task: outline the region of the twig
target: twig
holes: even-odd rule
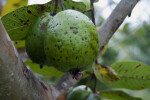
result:
[[[54,11],[52,15],[54,16],[56,14],[58,5],[58,0],[55,0],[55,6]]]
[[[97,77],[96,79],[95,75],[93,75],[94,77],[94,84],[93,93],[96,93],[97,91]]]
[[[138,2],[140,0],[121,0],[120,2],[113,11],[109,17],[105,21],[101,26],[101,28],[97,31],[99,32],[100,44],[100,49],[104,47],[108,42],[118,28],[122,23],[124,20],[128,15],[129,14],[130,14],[133,9]]]
[[[62,6],[62,11],[66,9],[65,8],[62,0],[60,0],[61,8]]]
[[[95,21],[94,8],[94,3],[93,5],[94,1],[95,0],[90,0],[90,3],[92,11],[91,10],[92,16],[92,20],[95,25]]]

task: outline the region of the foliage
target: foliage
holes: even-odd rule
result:
[[[1,12],[0,16],[3,16],[12,11],[20,7],[27,5],[28,1],[29,0],[8,0],[4,7],[3,8]]]
[[[92,88],[93,88],[97,85],[97,89],[100,96],[100,98],[106,98],[114,100],[141,100],[141,98],[132,97],[132,96],[122,91],[120,88],[124,88],[132,90],[139,90],[146,89],[150,87],[150,73],[149,75],[150,70],[150,66],[149,66],[143,63],[145,63],[150,64],[149,60],[150,52],[149,53],[150,47],[149,48],[150,39],[149,41],[150,33],[149,35],[150,29],[150,24],[149,24],[145,22],[142,26],[141,26],[136,29],[130,29],[130,24],[126,23],[122,29],[117,31],[121,33],[115,37],[115,35],[113,38],[104,48],[100,55],[99,62],[103,63],[101,64],[97,64],[93,67],[95,76],[99,81],[96,85],[94,80],[88,80],[93,82],[88,86]],[[14,43],[16,47],[24,47],[25,43],[24,42],[29,32],[29,29],[35,22],[39,17],[39,16],[45,12],[50,12],[54,17],[54,15],[62,10],[61,5],[59,2],[58,5],[56,13],[55,12],[55,0],[53,0],[45,4],[38,5],[22,6],[27,4],[27,0],[15,0],[15,2],[10,0],[8,0],[8,1],[5,7],[3,8],[2,13],[2,21],[10,37],[13,41],[19,41],[18,43]],[[45,76],[53,76],[59,78],[63,75],[63,72],[58,71],[58,70],[53,67],[43,66],[43,68],[40,68],[40,65],[34,63],[30,60],[29,60],[24,63],[27,65],[35,72],[39,74],[41,74]],[[90,0],[81,0],[80,2],[76,2],[71,0],[63,0],[64,5],[65,9],[72,9],[77,10],[82,12],[86,10],[90,9]],[[87,79],[91,78],[88,74],[85,79],[85,76],[78,84],[78,85],[83,84],[88,84]],[[137,60],[139,61],[128,61],[116,62],[120,60],[125,60],[125,58],[129,60],[132,59]],[[88,15],[88,17],[91,17],[91,12],[85,12],[84,14]],[[111,65],[111,67],[107,67],[102,65]],[[120,89],[117,91],[111,89],[116,89],[116,88]],[[114,45],[112,46],[113,43],[116,43],[114,47]],[[131,50],[135,48],[135,51]],[[104,92],[104,89],[108,89],[107,91],[105,90]],[[142,49],[146,47],[148,48],[144,49]],[[103,21],[102,17],[100,17]],[[139,56],[141,57],[137,57],[137,55]],[[132,41],[135,40],[137,41]],[[124,49],[119,49],[122,48]],[[124,55],[122,54],[125,53]],[[143,62],[138,62],[141,61]]]

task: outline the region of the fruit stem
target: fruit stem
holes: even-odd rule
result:
[[[88,88],[92,81],[94,77],[94,73],[89,73],[91,74],[90,77],[90,78],[86,85],[86,90]]]
[[[92,20],[95,25],[95,21],[94,8],[94,0],[90,0],[90,4],[92,11],[91,9],[92,16]]]
[[[94,84],[93,93],[97,93],[97,77],[96,79],[95,75],[93,75],[94,79]]]
[[[55,6],[54,11],[52,15],[54,16],[56,14],[58,5],[58,0],[55,0]]]
[[[62,6],[62,11],[66,9],[65,8],[62,0],[60,0],[61,8]]]

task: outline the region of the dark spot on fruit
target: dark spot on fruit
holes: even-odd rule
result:
[[[55,61],[55,58],[53,58],[53,61]]]
[[[24,24],[24,25],[28,25],[26,21]]]
[[[143,79],[144,77],[145,76],[140,77]]]
[[[75,27],[70,27],[70,29],[76,29],[77,30],[79,28]]]
[[[43,23],[41,27],[42,30],[46,30],[46,27]]]
[[[47,22],[51,21],[49,20],[51,19],[47,19]]]
[[[76,56],[76,60],[80,59],[78,58],[80,57]]]
[[[75,9],[74,5],[73,7],[72,5],[72,9]]]
[[[79,32],[77,31],[72,32],[75,34],[76,34]]]
[[[13,16],[16,17],[16,14],[14,12]]]
[[[85,54],[89,53],[87,52],[89,51],[85,51]]]
[[[31,14],[32,12],[29,10],[27,10],[27,13]]]
[[[60,46],[58,46],[58,50],[60,50]]]
[[[29,22],[29,20],[26,21]]]
[[[120,63],[119,68],[121,68],[122,64],[121,65]]]
[[[128,69],[126,69],[125,72],[128,72]]]
[[[140,64],[139,64],[135,67],[138,68],[142,65]]]
[[[145,87],[143,86],[140,88],[145,89]]]
[[[43,65],[40,65],[40,69],[44,68],[43,67]]]

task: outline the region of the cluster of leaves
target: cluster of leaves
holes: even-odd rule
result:
[[[140,62],[134,61],[127,61],[125,62],[117,62],[111,65],[110,70],[108,67],[94,66],[93,68],[97,69],[96,70],[95,74],[97,74],[97,78],[102,82],[100,85],[103,83],[106,84],[111,87],[112,90],[107,90],[100,91],[99,89],[99,93],[102,97],[117,100],[140,100],[142,99],[133,97],[126,93],[120,90],[118,91],[112,89],[119,88],[124,88],[134,90],[140,90],[145,89],[150,87],[150,79],[149,81],[150,76],[149,72],[150,70],[150,66],[147,65]],[[16,4],[11,0],[9,0],[5,7],[4,7],[2,11],[6,11],[7,6],[11,5],[15,5],[15,6],[7,12],[11,11],[13,11],[7,14],[3,12],[2,13],[2,21],[10,37],[13,41],[20,41],[16,45],[16,47],[24,47],[24,39],[25,39],[28,32],[29,27],[31,26],[42,13],[47,12],[53,13],[55,9],[55,0],[53,0],[45,4],[37,5],[33,5],[21,7],[22,5],[26,5],[27,4],[27,0],[16,0]],[[61,72],[52,67],[44,66],[41,70],[38,64],[34,64],[31,60],[29,60],[24,63],[27,65],[35,72],[41,74],[45,76],[54,76],[58,78],[60,78],[63,74],[63,72]],[[76,2],[71,0],[63,0],[64,5],[66,9],[72,9],[77,10],[82,12],[83,11],[90,9],[90,0],[84,0],[80,2]],[[62,4],[58,3],[57,12],[61,11],[61,5]],[[106,50],[107,46],[106,47],[103,52],[104,53],[100,55],[102,57]],[[90,16],[89,12],[85,14],[90,17]],[[148,37],[147,34],[144,34],[145,37]],[[15,8],[20,7],[19,10]],[[128,31],[125,26],[126,31],[128,32]],[[123,41],[129,43],[131,42],[125,41]],[[111,56],[107,58],[111,59]],[[16,6],[17,4],[20,6]],[[146,44],[142,44],[140,45],[144,45]],[[140,32],[136,32],[139,33],[140,35]],[[116,55],[116,53],[113,54]],[[143,29],[139,30],[140,31]],[[83,79],[84,80],[85,76]]]

